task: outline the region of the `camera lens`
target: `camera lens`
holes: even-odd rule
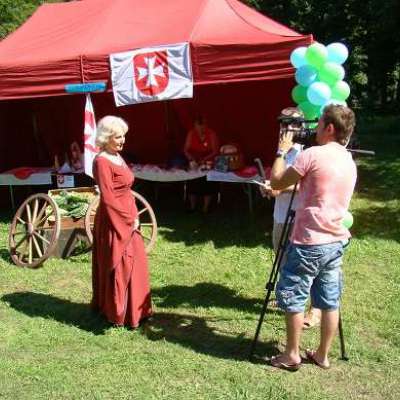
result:
[[[306,147],[312,147],[310,146],[316,145],[316,130],[308,128],[303,128],[294,134],[292,139],[294,143],[297,143],[305,146]]]

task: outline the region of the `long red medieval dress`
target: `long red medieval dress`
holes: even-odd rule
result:
[[[142,319],[152,314],[148,267],[147,257],[143,240],[139,231],[133,231],[134,221],[138,214],[134,198],[131,193],[131,186],[134,180],[134,175],[124,162],[120,167],[103,156],[97,156],[94,161],[93,168],[94,177],[100,189],[100,203],[95,218],[93,237],[92,277],[93,291],[92,307],[104,314],[109,321],[117,325],[127,325],[136,329]]]

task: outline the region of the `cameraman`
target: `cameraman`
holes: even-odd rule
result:
[[[271,175],[271,187],[275,190],[282,190],[300,181],[296,216],[293,229],[287,251],[287,259],[280,272],[280,277],[276,290],[278,304],[286,313],[287,342],[283,353],[271,359],[272,366],[289,370],[297,370],[301,364],[299,347],[304,318],[304,310],[307,299],[311,293],[312,306],[322,310],[320,345],[315,351],[307,350],[306,357],[321,368],[329,368],[328,353],[338,326],[339,314],[339,303],[342,287],[341,261],[344,250],[344,244],[348,242],[351,233],[342,225],[342,220],[349,206],[356,180],[356,166],[350,154],[345,148],[353,132],[355,124],[355,117],[352,110],[344,106],[330,105],[324,109],[323,114],[319,120],[316,135],[317,146],[313,146],[300,153],[291,167],[286,168],[284,157],[293,144],[292,139],[293,133],[289,131],[282,135],[278,147],[277,157],[273,165]]]

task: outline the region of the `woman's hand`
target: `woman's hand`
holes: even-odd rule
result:
[[[192,170],[197,169],[199,166],[197,162],[193,160],[192,159],[189,163],[189,168]]]
[[[133,227],[133,231],[134,231],[138,230],[140,226],[140,222],[138,218],[137,217],[134,221]]]
[[[293,136],[293,132],[289,131],[282,133],[279,140],[278,150],[286,154],[286,152],[287,154],[293,145],[293,141],[292,140]]]
[[[260,186],[261,193],[265,196],[269,198],[278,196],[281,193],[279,192],[281,191],[272,189],[269,181],[265,181],[264,184],[264,186]]]

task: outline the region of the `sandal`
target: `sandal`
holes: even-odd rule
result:
[[[306,350],[306,352],[305,352],[307,360],[321,368],[326,370],[330,368],[330,365],[325,365],[319,362],[315,359],[315,351],[311,350]]]
[[[281,355],[271,357],[270,362],[271,366],[277,368],[292,372],[298,371],[301,366],[301,361],[298,363],[287,363],[280,361],[282,354],[279,354]]]

